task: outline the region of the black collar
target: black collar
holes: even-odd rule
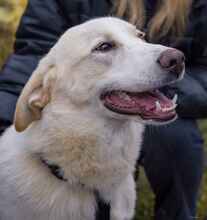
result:
[[[61,167],[54,163],[49,161],[48,160],[43,158],[44,157],[40,157],[42,163],[47,166],[51,173],[58,179],[66,182],[68,181],[67,178],[64,177],[64,171]]]

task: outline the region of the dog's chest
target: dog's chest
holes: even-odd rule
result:
[[[100,134],[95,133],[91,134],[78,135],[73,133],[73,135],[67,135],[67,138],[61,138],[61,143],[59,137],[49,149],[49,151],[44,152],[44,157],[53,162],[63,169],[65,178],[72,183],[80,183],[93,188],[98,185],[99,186],[105,184],[114,184],[118,182],[130,172],[132,172],[139,152],[138,132],[134,132],[134,129],[124,129],[120,132],[113,130],[103,129]]]

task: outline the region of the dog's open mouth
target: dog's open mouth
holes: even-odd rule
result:
[[[107,92],[101,95],[101,99],[105,107],[112,111],[120,114],[135,115],[139,115],[142,119],[147,120],[152,120],[162,122],[171,120],[176,117],[176,113],[175,108],[176,108],[177,94],[172,100],[168,98],[158,90],[154,90],[149,92],[144,92],[140,93],[123,91],[118,91],[113,91]]]

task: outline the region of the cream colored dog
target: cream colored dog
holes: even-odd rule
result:
[[[157,88],[173,82],[181,78],[184,70],[184,64],[181,52],[163,46],[146,43],[143,39],[143,33],[128,23],[115,18],[102,18],[93,20],[72,28],[65,33],[47,55],[41,61],[23,91],[17,103],[14,126],[10,127],[3,135],[0,140],[0,220],[95,220],[96,198],[97,194],[111,206],[111,220],[130,220],[134,214],[136,194],[133,174],[139,153],[142,140],[143,124],[148,123],[161,124],[172,120],[176,117],[175,108],[176,96],[172,101],[159,92]]]

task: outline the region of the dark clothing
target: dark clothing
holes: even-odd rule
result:
[[[181,118],[172,124],[165,127],[156,128],[152,127],[147,128],[143,150],[144,158],[143,162],[146,172],[156,196],[156,219],[172,220],[187,220],[192,219],[188,216],[195,214],[195,203],[202,170],[202,140],[197,128],[194,119],[206,117],[207,113],[207,18],[207,0],[195,0],[193,4],[188,27],[185,35],[182,39],[174,38],[164,38],[161,43],[181,49],[185,53],[187,60],[187,73],[184,80],[170,87],[164,89],[166,93],[170,96],[177,93],[179,97],[178,104],[178,113]],[[79,24],[91,18],[109,15],[111,6],[110,0],[45,0],[29,0],[29,4],[23,17],[16,35],[15,49],[13,54],[9,58],[3,68],[0,77],[0,124],[11,123],[13,119],[16,101],[23,87],[32,73],[41,57],[45,55],[63,33],[65,31],[72,26]],[[106,219],[103,214],[102,219]],[[101,216],[96,218],[100,220]]]
[[[180,119],[168,125],[157,127],[147,127],[144,138],[143,155],[142,154],[143,159],[141,162],[144,167],[146,175],[156,196],[155,207],[155,220],[192,220],[196,213],[196,202],[200,183],[203,171],[203,142],[195,121],[186,119]]]

